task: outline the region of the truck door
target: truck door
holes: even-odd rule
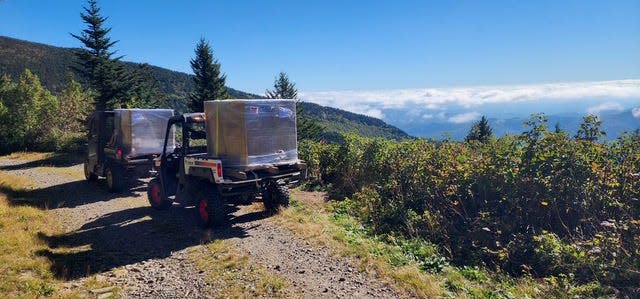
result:
[[[95,114],[89,119],[88,141],[87,143],[88,147],[87,151],[88,155],[88,161],[89,169],[93,169],[94,165],[96,165],[98,158],[97,159],[98,137],[99,134],[98,125],[99,114]]]
[[[115,127],[114,122],[115,116],[111,111],[110,113],[102,113],[100,118],[99,131],[99,136],[97,142],[98,144],[96,150],[97,151],[98,163],[103,163],[106,161],[105,152],[105,148],[112,150],[112,153],[115,152],[116,142]]]

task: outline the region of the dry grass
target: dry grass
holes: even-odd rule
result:
[[[7,172],[0,171],[0,189],[9,191],[14,192],[22,192],[30,189],[35,187],[35,183],[27,177],[18,176]]]
[[[416,295],[420,297],[435,297],[441,294],[441,289],[431,276],[420,272],[416,266],[409,266],[395,271],[383,257],[375,257],[369,254],[372,248],[379,245],[370,240],[349,240],[348,233],[334,222],[330,220],[330,213],[326,212],[316,203],[308,204],[295,200],[290,207],[272,219],[304,239],[317,245],[329,248],[336,255],[355,257],[360,261],[360,269],[369,273],[376,273],[389,284],[399,286],[398,291],[407,295]]]
[[[446,297],[461,298],[499,298],[512,297],[519,298],[544,297],[545,292],[549,290],[548,286],[532,279],[515,279],[502,275],[475,269],[461,269],[454,267],[446,267],[441,273],[429,273],[421,270],[416,263],[406,259],[399,248],[362,234],[355,233],[351,228],[361,226],[356,221],[347,217],[335,217],[330,204],[313,201],[302,201],[294,200],[290,208],[283,211],[272,219],[282,226],[286,227],[295,234],[315,244],[328,247],[336,255],[355,257],[360,263],[360,269],[369,273],[376,273],[379,277],[397,288],[400,293],[406,296],[416,296],[424,298]],[[467,273],[475,274],[483,279],[476,279]]]
[[[51,235],[61,233],[61,227],[55,219],[47,216],[46,211],[26,205],[12,205],[8,194],[0,193],[0,298],[35,298],[42,297],[65,298],[79,298],[94,286],[105,286],[105,283],[92,283],[91,279],[87,280],[81,288],[73,290],[63,288],[63,281],[55,277],[51,269],[52,264],[50,259],[38,253],[48,250],[46,243],[40,238],[39,234]],[[15,192],[27,190],[35,186],[28,178],[20,177],[4,172],[0,172],[0,187],[4,190]]]
[[[55,153],[47,152],[15,152],[8,155],[2,157],[3,159],[16,160],[28,160],[32,161],[49,159],[57,155]]]
[[[72,167],[59,167],[41,166],[43,167],[38,167],[37,170],[38,171],[45,173],[63,175],[76,179],[85,179],[84,174],[82,169],[80,169]]]
[[[36,253],[47,248],[46,244],[38,238],[38,233],[57,233],[58,224],[46,216],[44,211],[28,206],[12,206],[7,195],[0,193],[0,272],[3,276],[0,282],[0,297],[28,297],[49,296],[54,294],[58,284],[50,270],[51,264],[47,257],[40,256]],[[4,190],[21,191],[33,186],[33,184],[24,178],[6,173],[0,173],[0,185]]]
[[[203,270],[207,273],[207,279],[215,286],[220,288],[216,294],[217,298],[283,298],[300,297],[300,295],[295,293],[288,289],[288,284],[285,279],[268,272],[267,270],[252,262],[247,254],[238,252],[229,240],[216,240],[204,246],[193,248],[190,253],[190,257],[197,267]]]

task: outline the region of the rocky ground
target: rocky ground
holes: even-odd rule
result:
[[[230,240],[239,252],[248,254],[250,261],[267,270],[270,274],[284,278],[293,290],[287,294],[300,294],[304,298],[335,297],[349,298],[398,297],[393,288],[365,273],[358,271],[351,260],[330,255],[328,249],[314,247],[273,223],[261,209],[261,203],[234,207],[227,224],[215,230],[203,230],[197,227],[192,208],[174,207],[167,211],[156,211],[150,208],[146,196],[146,185],[140,181],[132,185],[130,191],[118,194],[108,193],[103,179],[92,183],[82,180],[82,165],[69,165],[54,163],[0,158],[0,170],[28,178],[37,186],[20,199],[47,210],[50,215],[59,219],[64,233],[52,236],[41,235],[51,249],[43,253],[53,261],[55,275],[66,280],[65,287],[73,289],[89,277],[108,282],[119,288],[119,296],[126,298],[207,298],[216,297],[221,286],[206,280],[207,272],[197,267],[189,257],[190,252],[216,239]],[[102,298],[112,294],[112,288],[98,290],[86,295]],[[298,193],[301,198],[316,198],[319,196],[308,196]]]

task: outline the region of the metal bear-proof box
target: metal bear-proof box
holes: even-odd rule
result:
[[[271,99],[269,100],[235,100],[205,101],[204,108],[206,120],[207,142],[208,154],[220,158],[225,166],[251,168],[263,166],[287,164],[298,162],[296,122],[296,104],[294,100],[286,99]]]

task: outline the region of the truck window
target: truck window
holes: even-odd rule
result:
[[[105,117],[102,137],[103,138],[103,142],[108,144],[110,145],[114,145],[115,141],[115,135],[114,128],[115,130],[114,123],[114,118],[116,118],[112,115],[109,115]]]
[[[97,139],[98,133],[97,117],[94,114],[89,121],[89,139]]]
[[[187,131],[189,134],[188,138],[189,144],[189,148],[194,150],[192,152],[196,152],[205,151],[207,143],[206,138],[206,134],[205,127],[204,123],[190,123],[186,125],[188,129]]]

